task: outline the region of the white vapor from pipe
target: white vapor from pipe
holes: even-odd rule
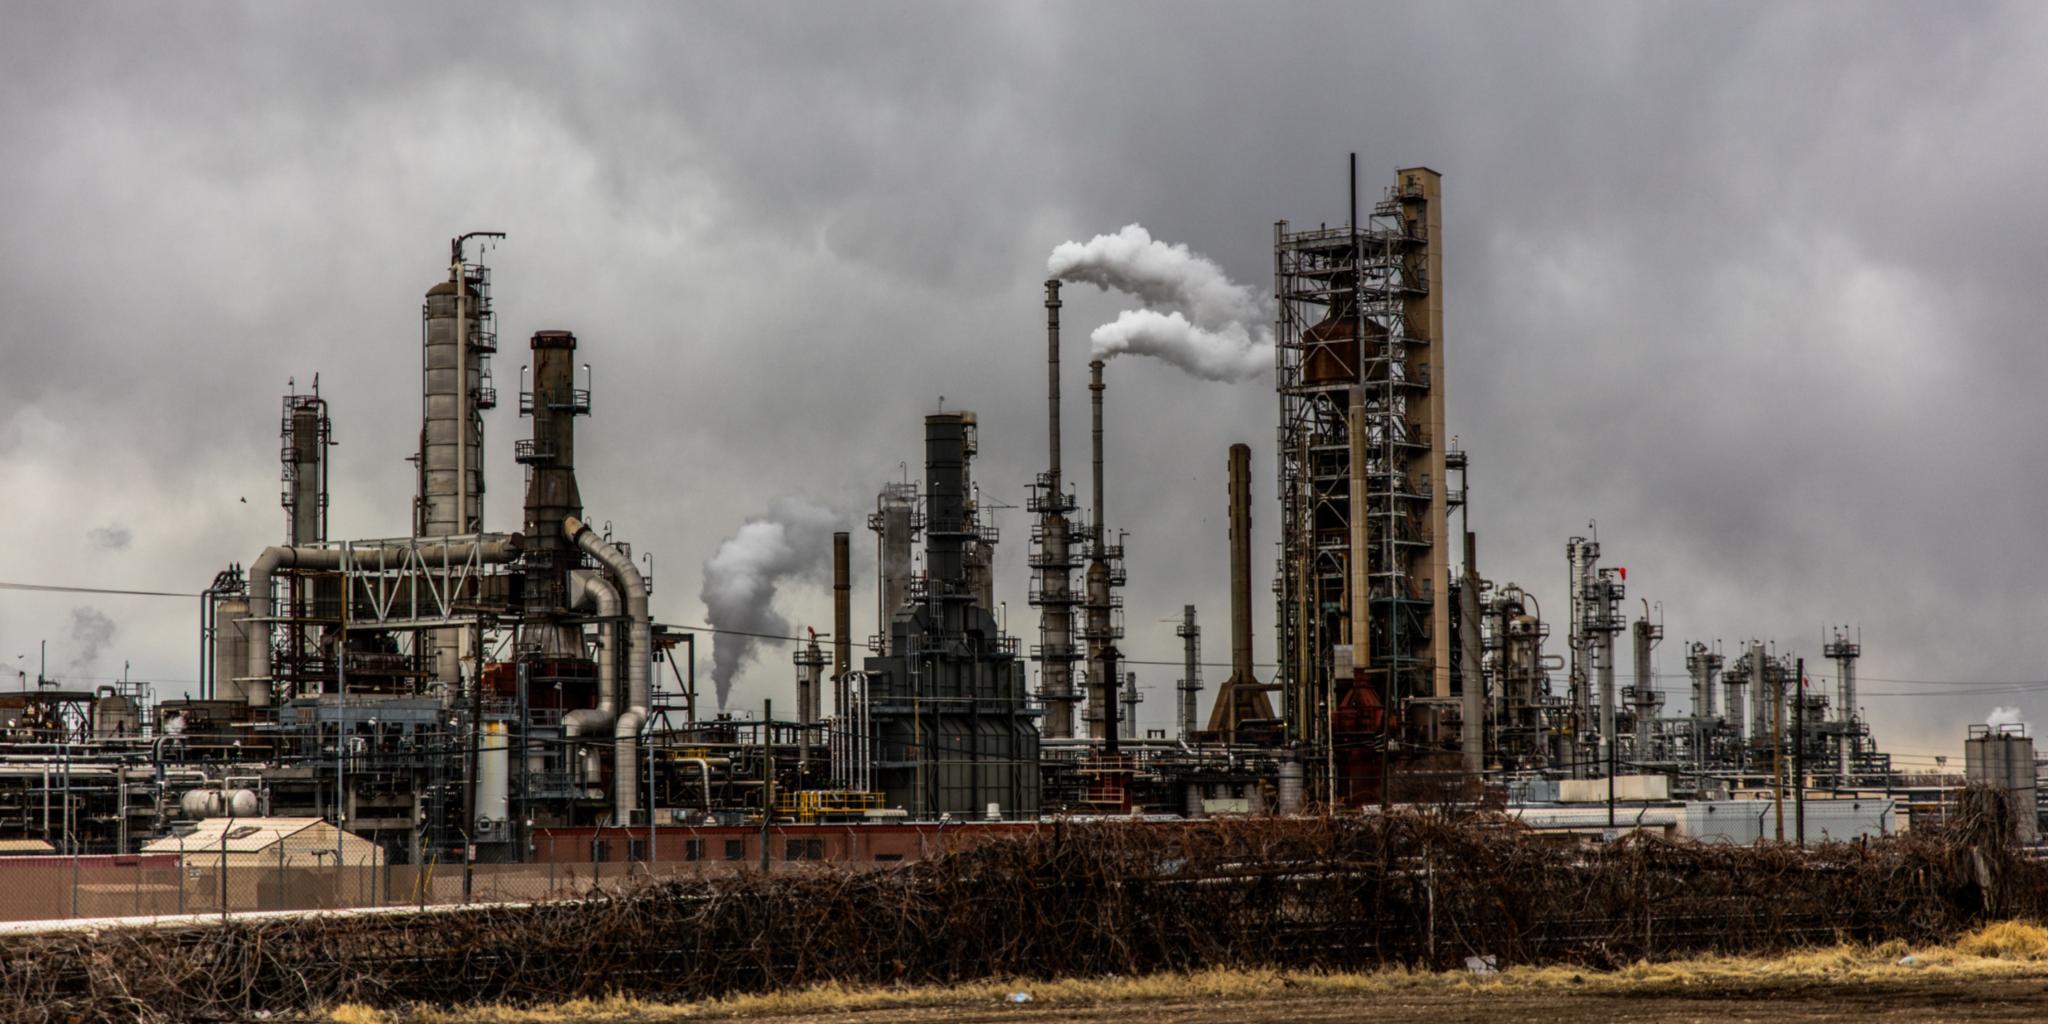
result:
[[[767,515],[750,518],[705,562],[700,597],[706,608],[707,623],[716,631],[713,637],[713,681],[719,709],[726,708],[735,677],[764,637],[746,635],[789,636],[792,627],[773,606],[778,586],[788,578],[822,580],[830,568],[831,534],[843,519],[831,510],[802,497],[783,497],[772,502]]]
[[[1114,322],[1097,327],[1091,335],[1094,356],[1104,359],[1127,353],[1161,359],[1195,376],[1216,381],[1244,380],[1273,366],[1272,298],[1229,279],[1218,264],[1183,245],[1169,245],[1154,239],[1142,225],[1130,223],[1114,234],[1097,235],[1086,243],[1068,241],[1057,246],[1047,261],[1049,274],[1064,281],[1091,284],[1138,298],[1146,308],[1123,311]]]

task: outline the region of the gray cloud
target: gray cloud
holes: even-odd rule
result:
[[[107,526],[97,527],[87,532],[87,538],[93,547],[103,551],[116,552],[127,549],[133,541],[133,533],[128,527],[118,524],[111,524]]]
[[[918,418],[941,394],[980,413],[984,493],[1015,505],[1044,458],[1039,280],[1053,245],[1134,221],[1212,258],[1233,281],[1265,282],[1273,220],[1342,221],[1345,153],[1358,150],[1367,201],[1410,162],[1445,172],[1446,391],[1451,427],[1473,455],[1471,518],[1485,575],[1526,584],[1560,616],[1563,539],[1597,517],[1606,551],[1668,615],[1659,669],[1676,674],[1683,640],[1766,635],[1815,657],[1823,622],[1861,624],[1871,719],[1891,747],[1946,750],[1995,702],[2039,714],[2041,689],[1953,699],[1896,696],[1945,687],[1893,680],[2026,680],[2040,675],[2034,599],[2048,547],[2033,520],[2048,454],[2037,272],[2048,260],[2048,201],[2034,185],[2048,150],[2035,99],[2048,90],[2048,14],[2035,6],[1551,5],[1178,4],[1170,27],[1149,7],[1110,5],[621,6],[597,15],[540,5],[442,5],[398,13],[284,4],[152,7],[81,3],[15,9],[4,35],[0,241],[0,502],[24,536],[77,536],[76,510],[146,507],[152,519],[113,578],[47,545],[11,545],[0,578],[191,589],[278,537],[276,403],[287,377],[319,370],[337,422],[333,531],[362,538],[404,533],[417,425],[418,306],[453,233],[488,227],[511,233],[494,258],[509,380],[532,329],[574,328],[596,373],[596,408],[578,447],[590,511],[662,563],[656,614],[701,622],[702,564],[773,496],[799,491],[854,508],[920,455]],[[1257,541],[1273,542],[1270,388],[1157,373],[1116,375],[1108,396],[1112,524],[1129,528],[1131,655],[1175,661],[1171,619],[1190,601],[1220,625],[1226,604],[1222,471],[1228,443],[1253,443]],[[190,678],[191,607],[137,598],[119,609],[126,644],[158,679]],[[517,416],[491,413],[489,525],[518,521]],[[1027,632],[1022,514],[1009,512],[997,569],[1014,630]],[[0,619],[17,636],[64,635],[68,608],[7,595]],[[787,692],[786,665],[735,670],[736,700]],[[780,596],[794,619],[827,622],[823,589],[795,584]],[[1069,325],[1109,323],[1120,301],[1074,289]],[[1085,437],[1085,402],[1070,401],[1069,439]],[[1076,329],[1068,397],[1083,395]],[[1174,670],[1139,666],[1161,688]]]

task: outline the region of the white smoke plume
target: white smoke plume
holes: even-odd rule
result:
[[[2013,706],[1995,706],[1986,719],[1986,725],[1996,733],[2002,726],[2017,725],[2026,728],[2020,708]]]
[[[117,627],[110,618],[96,608],[89,606],[73,608],[70,632],[74,653],[70,664],[75,673],[84,674],[94,667],[103,653],[112,643]]]
[[[1094,356],[1105,359],[1126,353],[1156,357],[1196,376],[1221,382],[1247,379],[1273,366],[1271,298],[1230,280],[1218,264],[1183,245],[1169,245],[1153,238],[1143,226],[1131,223],[1112,235],[1098,235],[1085,243],[1068,241],[1056,247],[1048,260],[1048,273],[1059,279],[1121,292],[1139,299],[1146,308],[1122,312],[1115,322],[1096,328],[1091,335]]]
[[[1157,357],[1197,377],[1223,382],[1246,379],[1273,366],[1271,335],[1255,340],[1241,323],[1229,323],[1215,332],[1195,325],[1178,311],[1163,314],[1153,309],[1122,311],[1115,322],[1098,327],[1091,335],[1095,356],[1106,359],[1124,353]]]
[[[821,580],[830,570],[831,534],[842,518],[829,509],[798,496],[775,499],[765,515],[748,519],[705,563],[700,597],[707,609],[707,622],[716,632],[713,637],[713,680],[719,709],[725,709],[735,677],[766,638],[744,634],[790,635],[791,626],[773,607],[778,587],[787,580]]]

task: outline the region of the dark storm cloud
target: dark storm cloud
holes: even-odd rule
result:
[[[364,537],[405,533],[417,423],[417,305],[456,232],[495,227],[503,388],[532,329],[574,328],[596,373],[596,408],[579,444],[585,501],[660,565],[656,613],[698,622],[701,567],[754,511],[790,492],[853,508],[920,456],[918,416],[944,402],[980,413],[984,494],[1015,505],[1044,459],[1040,282],[1050,247],[1135,223],[1217,260],[1234,281],[1266,282],[1273,220],[1341,221],[1345,154],[1357,149],[1368,198],[1411,162],[1444,171],[1450,425],[1473,455],[1471,519],[1486,575],[1527,585],[1560,617],[1563,539],[1596,518],[1610,560],[1630,566],[1631,593],[1662,602],[1670,633],[1659,667],[1677,673],[1683,640],[1762,635],[1814,655],[1824,622],[1863,624],[1868,692],[1930,688],[1886,679],[2025,679],[2042,675],[2032,599],[2048,548],[2032,521],[2048,456],[2037,276],[2044,261],[2042,14],[2026,6],[1560,5],[719,5],[604,7],[65,4],[12,6],[0,43],[3,218],[0,227],[0,460],[10,521],[65,536],[119,507],[150,515],[114,580],[40,545],[10,548],[0,577],[183,588],[277,537],[277,395],[318,369],[336,418],[334,531]],[[1270,381],[1217,385],[1131,359],[1109,373],[1110,519],[1131,531],[1130,650],[1143,660],[1177,660],[1169,619],[1191,601],[1219,628],[1224,614],[1223,460],[1229,442],[1253,443],[1259,539],[1273,538]],[[1868,700],[1880,735],[1945,746],[1996,703],[2038,704],[2024,694],[1942,701]],[[188,676],[189,608],[121,609],[122,639],[163,678]],[[1117,315],[1117,297],[1069,289],[1068,465],[1083,462],[1085,332]],[[517,524],[520,477],[504,443],[524,426],[505,408],[491,415],[490,526]],[[1021,512],[1008,512],[997,565],[1014,632],[1028,632]],[[0,630],[62,635],[66,609],[8,601]],[[1174,669],[1139,664],[1147,723],[1164,723]],[[827,622],[822,589],[784,594],[794,623]],[[780,658],[735,692],[743,705],[788,685]]]

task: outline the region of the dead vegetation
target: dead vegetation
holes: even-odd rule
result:
[[[1758,957],[1804,947],[1867,948],[1893,939],[1917,948],[1956,939],[1984,921],[2048,913],[2048,866],[2018,859],[2002,841],[2003,807],[1978,800],[1947,831],[1812,848],[1703,846],[1638,835],[1599,849],[1563,843],[1493,818],[1432,815],[1063,826],[887,871],[816,870],[800,874],[679,880],[580,901],[414,915],[278,919],[199,926],[0,938],[0,1020],[208,1020],[336,1006],[429,1007],[530,1006],[586,1000],[587,1018],[641,1012],[603,1001],[625,992],[649,1001],[693,1004],[777,992],[873,993],[1014,979],[1179,976],[1184,979],[1261,977],[1389,979],[1486,955],[1518,967],[1553,964],[1621,972],[1689,956]],[[2030,939],[1986,930],[1956,956],[2015,955]]]

